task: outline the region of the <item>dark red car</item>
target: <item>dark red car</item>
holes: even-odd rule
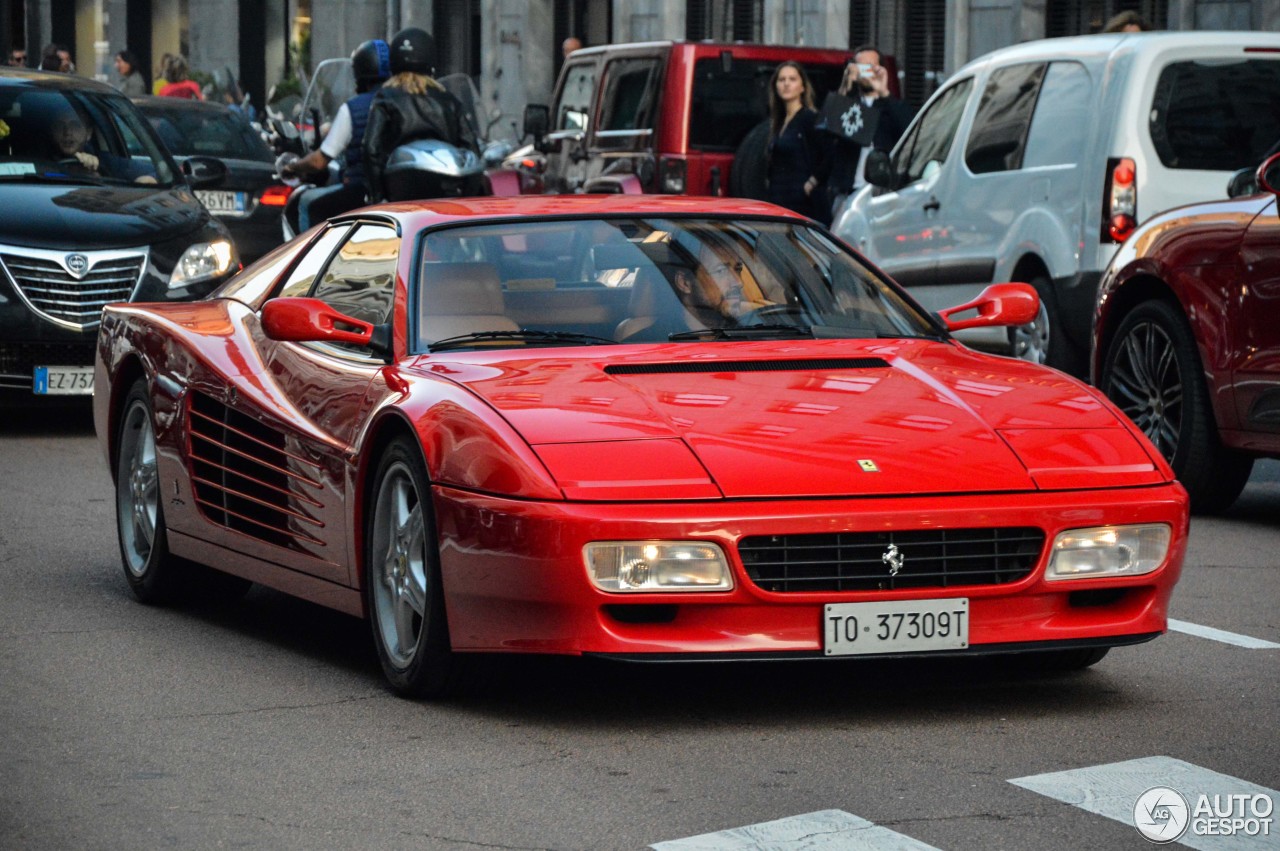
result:
[[[1256,457],[1280,457],[1280,217],[1276,208],[1280,185],[1280,158],[1277,154],[1258,167],[1256,180],[1261,192],[1244,197],[1177,208],[1149,220],[1128,239],[1106,271],[1100,285],[1093,344],[1095,383],[1141,428],[1164,455],[1191,496],[1193,511],[1212,512],[1231,506],[1245,485]]]
[[[480,652],[591,654],[630,659],[837,657],[855,655],[1026,653],[1057,667],[1096,663],[1110,646],[1144,642],[1165,631],[1168,600],[1181,569],[1188,519],[1186,495],[1157,451],[1099,392],[1039,365],[974,352],[952,340],[950,329],[1025,323],[1039,309],[1035,291],[1024,284],[995,284],[973,303],[934,316],[814,223],[764,202],[615,195],[466,199],[369,208],[329,222],[265,257],[200,303],[109,306],[103,317],[95,376],[95,422],[117,486],[117,519],[126,579],[142,600],[162,600],[211,566],[242,587],[252,580],[370,620],[386,676],[403,693],[440,693],[451,684],[462,654]]]

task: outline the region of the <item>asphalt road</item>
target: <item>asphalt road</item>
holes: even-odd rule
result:
[[[0,411],[0,848],[227,848],[659,849],[1148,848],[1130,820],[1103,816],[1112,786],[1148,788],[1175,777],[1193,808],[1192,790],[1226,794],[1280,789],[1280,647],[1251,648],[1178,630],[1146,645],[1116,650],[1091,671],[1054,677],[1019,673],[1006,664],[974,661],[841,662],[657,667],[531,659],[489,660],[466,695],[447,703],[407,702],[385,691],[364,623],[257,587],[231,608],[149,608],[134,602],[119,571],[109,475],[84,411],[27,418]],[[1187,568],[1174,597],[1173,615],[1187,628],[1203,626],[1280,645],[1280,463],[1260,464],[1243,498],[1228,515],[1194,520]],[[1182,838],[1194,848],[1280,848],[1276,831],[1231,847],[1216,837]],[[1131,811],[1132,793],[1111,802]]]

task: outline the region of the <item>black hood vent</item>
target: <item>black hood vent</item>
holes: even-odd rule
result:
[[[604,373],[611,375],[679,374],[698,373],[763,372],[824,371],[888,368],[888,361],[875,357],[836,358],[787,360],[709,361],[642,364],[612,364],[604,367]]]

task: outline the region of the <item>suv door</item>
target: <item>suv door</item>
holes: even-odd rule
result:
[[[588,154],[586,148],[586,137],[590,126],[592,107],[595,100],[600,64],[598,57],[588,57],[569,61],[562,75],[562,84],[552,111],[552,129],[547,138],[548,143],[546,180],[548,190],[557,193],[571,193],[580,190],[586,180]]]
[[[893,191],[877,187],[870,196],[860,196],[859,201],[866,206],[867,233],[861,241],[864,246],[869,238],[872,258],[887,272],[905,286],[926,286],[936,284],[938,254],[946,235],[938,226],[939,201],[936,190],[946,171],[956,171],[946,165],[974,86],[974,78],[965,78],[954,83],[938,94],[918,117],[892,154],[892,164],[897,186]],[[925,305],[932,309],[941,305]]]
[[[661,95],[662,70],[666,60],[665,55],[657,56],[624,56],[608,60],[604,67],[600,87],[600,94],[594,127],[588,130],[588,150],[591,158],[586,165],[587,181],[603,173],[635,173],[646,188],[651,188],[655,165],[653,158],[658,108]]]

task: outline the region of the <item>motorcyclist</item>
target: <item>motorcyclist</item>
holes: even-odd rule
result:
[[[388,157],[395,148],[412,141],[432,138],[479,153],[478,135],[462,104],[434,79],[435,46],[432,37],[422,29],[411,27],[397,32],[390,41],[392,75],[373,100],[363,144],[364,160],[371,203],[381,202],[386,196],[383,178]]]
[[[343,156],[343,175],[341,184],[310,189],[302,196],[298,204],[299,232],[309,229],[314,223],[363,205],[368,194],[368,188],[363,162],[363,141],[367,131],[370,108],[378,91],[390,74],[390,55],[387,43],[378,38],[361,43],[351,55],[353,73],[356,81],[357,94],[340,107],[320,147],[308,155],[280,169],[282,177],[305,177],[325,170],[331,161]]]

